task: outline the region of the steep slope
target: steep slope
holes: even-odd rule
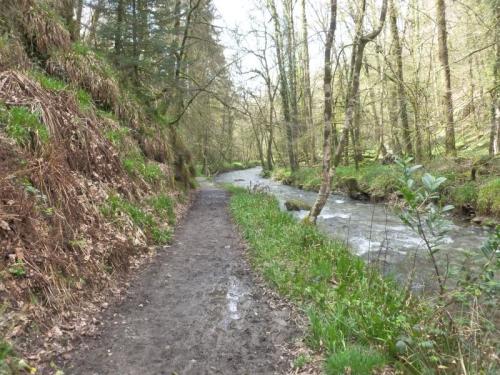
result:
[[[62,320],[74,320],[78,315],[78,306],[95,299],[101,293],[113,287],[121,275],[142,256],[170,240],[176,214],[185,204],[186,189],[191,185],[191,170],[189,154],[173,130],[163,126],[127,91],[120,84],[118,74],[106,60],[84,46],[71,43],[69,32],[54,13],[59,1],[2,1],[0,5],[5,12],[0,17],[0,203],[0,334],[37,359],[43,359],[42,347],[35,351],[30,339],[58,328]],[[0,339],[0,372],[14,371],[18,361],[8,354],[10,345]]]

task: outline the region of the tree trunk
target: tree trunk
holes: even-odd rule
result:
[[[406,94],[404,84],[402,53],[402,48],[399,36],[399,33],[397,25],[397,11],[394,0],[391,0],[390,5],[390,19],[394,53],[396,61],[396,73],[397,85],[398,99],[399,115],[401,120],[404,148],[406,155],[413,155],[412,141],[410,131],[408,115]]]
[[[313,120],[312,105],[312,97],[310,77],[310,59],[308,41],[308,27],[306,11],[306,0],[302,0],[301,4],[302,6],[302,29],[303,51],[303,83],[304,93],[305,115],[306,128],[309,133],[310,139],[310,144],[311,164],[315,164],[317,160],[316,155],[316,138]]]
[[[82,0],[78,0],[76,11],[76,19],[74,33],[74,40],[79,40],[80,38],[81,29],[82,21],[82,17],[84,1]]]
[[[362,66],[363,56],[365,46],[371,41],[375,39],[381,31],[387,14],[387,0],[383,0],[378,28],[365,35],[361,35],[362,31],[362,23],[364,16],[366,5],[366,0],[363,0],[360,16],[360,22],[357,32],[358,36],[356,38],[357,42],[353,48],[355,51],[355,56],[352,73],[352,77],[348,91],[348,96],[345,115],[344,125],[339,143],[335,152],[333,163],[334,169],[338,166],[341,160],[343,150],[348,138],[350,130],[352,126],[354,118],[354,111],[357,104],[358,95],[360,83],[360,74]]]
[[[445,142],[446,154],[449,155],[456,156],[454,123],[453,108],[451,85],[451,74],[449,62],[449,58],[447,40],[446,11],[446,8],[444,0],[437,0],[437,15],[439,60],[443,68],[445,82],[443,100],[443,106],[446,119],[446,129]]]
[[[494,80],[494,87],[492,91],[491,118],[491,124],[490,139],[489,152],[490,156],[497,155],[500,151],[500,113],[499,92],[500,76],[499,78],[500,70],[500,1],[496,1],[495,6],[496,23],[495,28],[495,42],[496,54],[495,63],[493,68]]]
[[[125,17],[125,7],[124,0],[118,0],[116,11],[116,24],[114,40],[114,47],[115,57],[117,62],[122,53],[123,47],[123,37]]]
[[[315,224],[318,217],[327,201],[331,188],[331,177],[330,173],[331,155],[331,140],[332,118],[332,79],[331,52],[333,44],[336,27],[337,4],[337,0],[330,0],[330,23],[326,38],[324,57],[324,118],[323,141],[322,179],[321,187],[316,200],[309,214],[309,220]]]
[[[90,45],[91,44],[95,47],[97,47],[97,41],[96,37],[97,27],[99,20],[104,8],[104,0],[98,0],[94,7],[92,14],[89,28],[88,39],[87,39]]]
[[[289,98],[291,110],[291,118],[293,138],[293,145],[297,167],[298,170],[298,147],[297,145],[299,137],[303,132],[302,126],[300,126],[299,122],[297,92],[297,76],[296,55],[295,51],[296,47],[295,38],[293,7],[293,0],[286,0],[284,5],[285,11],[286,28],[287,48],[286,48],[288,64]]]
[[[287,151],[291,170],[294,171],[298,170],[298,165],[295,153],[293,124],[291,118],[290,106],[289,102],[288,83],[284,62],[281,30],[280,23],[274,0],[269,0],[268,3],[274,23],[276,51],[277,56],[280,81],[280,93],[282,101],[282,108],[285,125],[287,144]]]

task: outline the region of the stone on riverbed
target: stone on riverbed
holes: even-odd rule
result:
[[[285,202],[285,206],[288,211],[296,211],[305,210],[309,211],[311,209],[311,205],[306,202],[299,199],[290,199]]]

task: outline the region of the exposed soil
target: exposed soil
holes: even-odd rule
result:
[[[65,374],[142,374],[269,374],[286,373],[290,366],[290,360],[287,348],[300,333],[293,319],[291,310],[284,304],[278,302],[257,283],[245,257],[245,247],[228,213],[227,206],[229,197],[227,192],[205,184],[199,192],[182,226],[178,228],[173,245],[160,252],[152,265],[146,268],[131,286],[124,301],[108,310],[102,320],[103,328],[97,337],[84,338],[79,349],[71,354],[71,358],[65,369]]]

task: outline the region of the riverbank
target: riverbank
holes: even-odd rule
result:
[[[351,374],[386,373],[397,371],[417,373],[462,373],[463,369],[470,373],[478,373],[483,370],[494,372],[495,361],[491,342],[485,341],[488,336],[487,326],[483,320],[475,320],[477,340],[472,342],[467,334],[468,324],[473,323],[467,307],[470,296],[461,292],[461,300],[452,295],[446,297],[447,307],[454,306],[461,315],[448,318],[448,309],[443,309],[444,302],[428,301],[414,296],[408,291],[381,277],[379,273],[350,252],[344,243],[328,239],[314,227],[303,224],[281,210],[276,198],[263,194],[252,194],[241,188],[230,188],[233,194],[231,201],[231,211],[251,248],[250,252],[253,266],[282,294],[303,308],[309,316],[309,330],[306,341],[311,348],[324,354],[327,374],[342,374],[346,366],[351,368]],[[309,357],[302,357],[295,360],[296,367],[308,363]]]
[[[500,157],[490,159],[484,159],[475,162],[471,159],[460,158],[435,160],[425,164],[417,179],[425,172],[438,176],[446,177],[447,181],[443,184],[440,194],[444,204],[453,204],[457,215],[470,219],[478,224],[493,225],[500,221]],[[332,180],[332,190],[346,194],[355,199],[366,200],[374,202],[387,202],[394,205],[399,203],[398,191],[400,172],[395,164],[383,165],[379,163],[365,163],[357,170],[352,166],[339,166]],[[302,167],[296,172],[292,173],[288,168],[276,168],[272,173],[267,175],[280,182],[308,191],[318,191],[321,183],[321,167]]]

